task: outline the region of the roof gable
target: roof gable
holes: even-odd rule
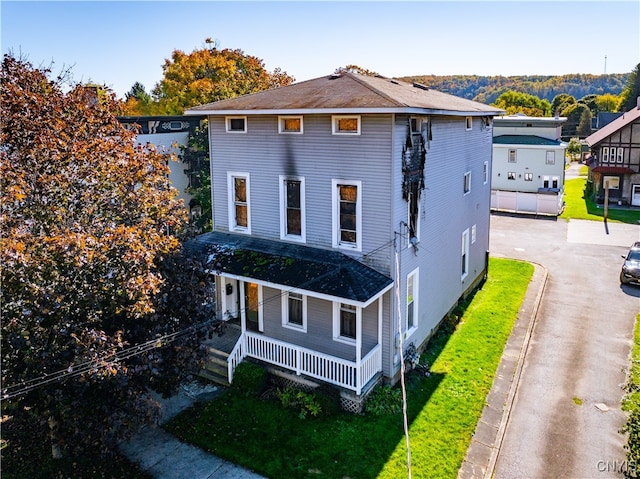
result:
[[[602,128],[586,138],[585,140],[590,147],[595,145],[622,128],[640,118],[640,108],[634,108],[632,111],[626,112]]]
[[[480,103],[430,89],[425,86],[377,76],[365,76],[347,72],[326,76],[286,86],[194,107],[186,110],[185,114],[268,113],[288,111],[292,112],[317,111],[351,111],[355,112],[406,111],[410,109],[421,109],[428,113],[445,113],[463,115],[488,115],[493,116],[504,113],[502,110]]]

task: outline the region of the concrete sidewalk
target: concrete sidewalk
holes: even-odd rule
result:
[[[120,448],[124,455],[156,479],[261,479],[262,477],[250,471],[208,453],[197,447],[183,443],[157,425],[151,425],[143,428],[128,441],[120,444]],[[168,399],[156,398],[162,406],[160,424],[164,423],[199,400],[209,400],[221,393],[224,389],[214,386],[202,387],[191,385],[182,389],[175,395]]]
[[[535,265],[535,270],[512,331],[506,345],[496,373],[492,387],[486,399],[486,404],[463,462],[458,474],[458,479],[481,478],[492,478],[493,472],[517,389],[524,359],[548,276],[546,269],[539,265]]]

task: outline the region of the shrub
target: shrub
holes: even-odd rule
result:
[[[402,409],[402,393],[400,389],[392,387],[388,385],[378,385],[371,393],[367,399],[365,405],[365,412],[377,416],[398,414]]]
[[[234,372],[232,388],[241,394],[247,396],[259,396],[265,389],[267,382],[267,373],[265,369],[256,364],[246,361],[239,364]]]
[[[320,401],[317,395],[313,393],[303,391],[292,387],[288,387],[283,390],[278,389],[277,395],[282,405],[286,408],[298,410],[298,415],[301,419],[305,419],[309,415],[316,417],[320,415],[323,411]]]

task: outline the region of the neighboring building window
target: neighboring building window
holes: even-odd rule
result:
[[[508,162],[511,163],[516,163],[517,160],[516,155],[517,150],[513,149],[509,149],[508,154]]]
[[[279,133],[288,133],[303,134],[303,116],[279,116],[278,119],[279,129]]]
[[[305,227],[305,185],[304,178],[300,177],[292,177],[280,176],[281,221],[281,239],[287,239],[304,242],[306,240]]]
[[[533,179],[533,174],[531,173],[525,173],[524,176],[524,180],[527,181],[532,181]]]
[[[334,193],[333,198],[333,246],[361,250],[362,222],[361,205],[361,181],[352,181],[332,180]]]
[[[463,185],[465,195],[469,193],[471,189],[471,172],[466,172],[464,176],[464,187]]]
[[[474,224],[471,229],[471,244],[474,244],[476,241],[476,225]]]
[[[356,329],[358,310],[355,306],[342,303],[334,303],[333,334],[334,340],[353,344],[356,339]]]
[[[247,129],[247,120],[246,116],[235,116],[233,117],[225,117],[226,127],[226,131],[232,133],[246,133]]]
[[[229,228],[232,230],[250,233],[250,199],[249,178],[249,174],[233,173],[228,173],[229,209]]]
[[[485,161],[483,165],[483,184],[487,184],[489,179],[489,165],[488,161]]]
[[[543,187],[545,188],[549,188],[550,181],[550,177],[548,176],[544,176],[543,181]]]
[[[283,310],[282,319],[283,326],[299,330],[306,332],[307,318],[306,296],[305,296],[300,293],[290,292],[282,295],[283,301],[282,308]]]
[[[469,266],[469,229],[467,229],[462,233],[461,264],[461,280],[464,280],[468,274]]]
[[[510,180],[515,180],[516,178],[516,172],[507,172],[507,179]]]
[[[466,130],[471,130],[472,128],[473,122],[472,117],[468,116],[465,119],[465,126]]]
[[[546,154],[546,164],[549,165],[554,165],[555,163],[555,152],[553,151],[547,151]]]
[[[602,147],[601,150],[601,161],[604,162],[609,162],[609,148],[607,147]]]
[[[416,327],[417,327],[418,313],[418,299],[417,295],[419,290],[418,287],[418,269],[416,269],[407,276],[407,300],[406,325],[406,332]]]
[[[357,115],[353,116],[341,115],[333,115],[332,118],[332,134],[356,135],[360,135],[361,127],[361,118]]]
[[[624,153],[624,148],[618,147],[616,151],[616,162],[619,163],[623,163]]]
[[[553,177],[552,180],[552,188],[553,188],[557,189],[559,186],[559,178],[557,177]]]

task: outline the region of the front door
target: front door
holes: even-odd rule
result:
[[[640,184],[634,184],[636,185],[632,185],[631,204],[634,206],[640,206]]]
[[[244,284],[245,299],[245,307],[246,329],[250,331],[260,331],[259,318],[259,296],[258,285],[254,283],[246,282]]]

